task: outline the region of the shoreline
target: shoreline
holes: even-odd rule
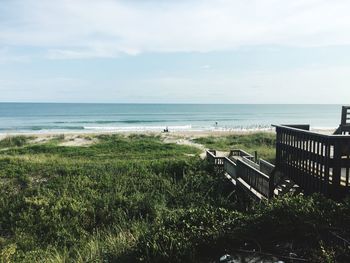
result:
[[[34,136],[38,138],[53,137],[62,135],[71,136],[88,136],[95,135],[93,136],[104,135],[119,134],[127,136],[133,134],[156,135],[160,135],[166,137],[193,137],[193,138],[214,136],[215,137],[233,135],[241,135],[257,133],[274,133],[276,128],[272,128],[256,129],[222,129],[200,130],[171,130],[168,132],[149,130],[133,130],[135,131],[127,130],[128,131],[120,130],[76,130],[68,131],[70,130],[58,131],[49,131],[41,132],[43,131],[34,132],[4,132],[0,133],[0,140],[7,137],[16,136]],[[331,134],[336,130],[331,128],[311,128],[310,131],[325,134]]]

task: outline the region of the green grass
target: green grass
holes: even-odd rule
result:
[[[0,149],[2,148],[15,147],[19,147],[23,146],[29,142],[29,141],[33,139],[33,137],[29,136],[8,136],[6,137],[0,141]]]
[[[160,137],[154,136],[135,135],[127,137],[118,135],[102,135],[92,139],[98,142],[87,147],[61,147],[56,139],[40,144],[25,143],[6,147],[0,152],[0,257],[2,262],[206,262],[215,260],[223,254],[248,244],[264,251],[274,252],[278,243],[281,247],[293,243],[293,252],[314,262],[319,262],[321,258],[348,260],[342,248],[334,245],[324,233],[329,229],[336,229],[346,233],[350,225],[350,200],[339,204],[319,196],[304,197],[287,197],[275,200],[267,205],[252,204],[243,193],[237,192],[221,175],[210,172],[205,161],[199,158],[199,150],[188,146],[163,143]],[[246,136],[202,139],[221,149],[237,144],[248,148],[271,147],[273,140],[268,134]],[[224,141],[232,144],[226,147]]]
[[[256,150],[260,158],[273,162],[275,158],[275,134],[271,133],[253,133],[249,134],[238,134],[225,136],[213,137],[215,136],[198,138],[193,141],[205,145],[207,148],[224,151],[228,151],[232,149],[241,149],[250,152],[252,155]]]
[[[198,157],[199,151],[192,147],[163,143],[159,137],[136,135],[127,137],[115,135],[97,137],[98,142],[88,147],[60,147],[55,139],[43,144],[23,144],[3,150],[0,157],[0,217],[1,235],[0,246],[3,258],[10,257],[16,261],[38,261],[53,257],[53,261],[78,260],[85,262],[89,260],[110,261],[121,258],[135,248],[138,238],[157,217],[162,210],[191,206],[199,199],[203,203],[210,199],[211,188],[213,183],[211,177],[200,170],[202,164]],[[201,182],[206,184],[205,188],[200,188]],[[196,157],[188,157],[192,153]],[[95,252],[87,254],[91,249]]]

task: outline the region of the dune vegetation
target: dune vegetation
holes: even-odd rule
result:
[[[141,135],[97,135],[92,138],[87,135],[86,140],[95,140],[92,144],[85,146],[61,146],[64,136],[59,136],[48,141],[32,143],[34,138],[6,138],[0,141],[0,256],[2,262],[212,262],[224,254],[248,250],[257,252],[257,256],[271,254],[287,257],[291,256],[315,262],[349,262],[348,248],[328,234],[332,231],[344,236],[350,229],[350,201],[336,203],[318,195],[308,197],[288,196],[263,204],[253,203],[242,193],[238,192],[219,174],[211,169],[199,156],[200,150],[193,147],[163,142],[161,137]],[[246,136],[231,136],[220,138],[209,137],[195,140],[209,147],[224,149],[230,147],[261,151],[261,156],[269,160],[273,159],[273,137],[269,134],[257,134]]]
[[[275,133],[259,132],[257,133],[239,134],[235,134],[223,136],[219,136],[201,137],[194,139],[195,142],[205,145],[208,149],[214,149],[224,151],[228,151],[232,149],[241,149],[252,153],[256,150],[260,158],[261,158],[274,163],[275,155],[275,146],[276,140]]]

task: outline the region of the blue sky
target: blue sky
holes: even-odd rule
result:
[[[272,0],[186,0],[173,1],[163,0],[121,0],[54,0],[48,1],[26,0],[0,0],[0,101],[45,102],[190,103],[329,103],[350,104],[350,2],[341,0],[328,1],[318,0],[296,0],[292,1]]]

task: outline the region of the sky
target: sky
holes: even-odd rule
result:
[[[350,0],[176,0],[0,0],[0,102],[86,102],[109,103],[320,103],[350,104]]]

